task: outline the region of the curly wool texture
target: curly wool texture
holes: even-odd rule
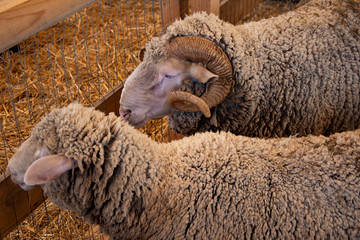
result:
[[[198,132],[223,130],[246,136],[266,137],[315,134],[327,135],[337,132],[357,129],[360,125],[360,3],[356,0],[314,0],[294,10],[280,16],[236,26],[222,21],[217,16],[204,13],[196,13],[172,24],[161,37],[154,38],[147,44],[145,60],[156,61],[167,56],[164,47],[173,37],[191,35],[202,36],[217,43],[228,56],[233,66],[235,85],[233,90],[224,101],[212,110],[212,116],[209,120],[200,113],[187,113],[174,110],[172,115],[168,116],[169,125],[177,132],[188,135]],[[200,96],[205,92],[205,86],[191,83],[182,85],[179,89]]]
[[[48,198],[58,205],[76,212],[90,223],[100,225],[103,231],[115,239],[211,239],[276,238],[282,239],[309,238],[360,238],[360,130],[335,134],[329,137],[319,136],[311,136],[299,138],[290,138],[264,139],[236,136],[230,133],[204,133],[169,143],[157,143],[113,115],[107,116],[91,108],[85,108],[80,105],[71,105],[65,108],[52,112],[38,124],[33,132],[41,142],[57,142],[57,147],[50,150],[54,153],[60,153],[77,160],[79,167],[46,184],[43,189]],[[56,137],[47,133],[57,133]]]

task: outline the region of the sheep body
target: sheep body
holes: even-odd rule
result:
[[[194,14],[174,23],[168,27],[164,35],[154,38],[147,44],[144,61],[156,62],[167,57],[166,46],[170,40],[178,36],[195,35],[207,38],[218,44],[228,56],[233,67],[235,83],[232,91],[223,102],[211,110],[211,119],[205,118],[201,112],[190,113],[175,110],[167,117],[170,127],[181,134],[188,135],[198,132],[223,130],[247,136],[266,137],[315,134],[328,135],[337,132],[357,129],[360,124],[360,2],[356,0],[312,0],[306,4],[280,16],[236,26],[224,22],[213,14],[199,13]],[[206,85],[190,81],[181,85],[179,89],[200,96],[204,93]],[[145,81],[139,86],[146,85]]]
[[[203,133],[169,143],[157,143],[112,114],[107,116],[91,108],[85,108],[80,105],[71,105],[65,108],[54,110],[36,126],[29,140],[45,146],[51,154],[60,154],[77,162],[78,167],[45,184],[42,189],[51,201],[82,216],[90,223],[100,225],[102,230],[115,239],[217,239],[272,238],[288,239],[303,238],[360,238],[360,174],[359,170],[360,142],[360,130],[338,133],[329,137],[319,136],[310,136],[298,138],[290,138],[264,139],[236,136],[230,133]],[[29,155],[24,159],[19,159],[22,153],[16,152],[9,164],[9,170],[24,168]],[[25,142],[22,150],[34,145]],[[19,172],[14,179],[20,182],[16,177],[24,174]]]

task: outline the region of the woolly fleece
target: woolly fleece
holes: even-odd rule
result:
[[[196,13],[170,25],[163,36],[154,38],[146,45],[145,61],[158,61],[166,56],[165,45],[175,36],[193,35],[202,36],[215,42],[226,52],[233,66],[235,83],[234,89],[222,103],[212,110],[212,116],[209,120],[200,113],[187,113],[174,110],[172,115],[168,116],[168,121],[171,128],[187,136],[197,132],[224,130],[247,136],[266,137],[315,134],[327,135],[337,132],[357,129],[360,125],[360,0],[314,0],[294,10],[280,16],[236,26],[224,22],[212,14]],[[201,97],[205,90],[205,86],[199,83],[195,84],[190,81],[179,88]]]
[[[77,161],[80,167],[61,175],[57,180],[45,184],[44,191],[51,201],[84,217],[89,223],[101,225],[103,231],[116,239],[213,239],[276,238],[285,239],[332,238],[336,239],[349,237],[354,239],[360,237],[360,130],[336,134],[329,137],[319,136],[312,136],[297,138],[262,139],[237,136],[230,133],[204,133],[165,144],[157,143],[127,124],[113,114],[106,116],[102,113],[91,108],[85,108],[78,104],[72,104],[65,108],[53,110],[33,129],[33,134],[55,154],[62,154]]]

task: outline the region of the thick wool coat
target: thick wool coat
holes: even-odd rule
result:
[[[92,224],[99,224],[102,230],[115,239],[213,239],[276,238],[283,239],[306,238],[351,238],[355,239],[360,237],[360,167],[359,163],[360,149],[360,130],[338,133],[329,137],[315,136],[265,139],[237,136],[230,133],[199,133],[181,140],[168,143],[157,143],[112,114],[106,116],[101,112],[75,104],[62,109],[55,110],[45,117],[35,128],[33,134],[40,143],[46,145],[53,154],[62,154],[78,162],[78,167],[64,174],[57,179],[44,185],[44,191],[51,201],[64,208],[72,210]]]

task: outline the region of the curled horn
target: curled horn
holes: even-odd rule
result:
[[[171,106],[180,111],[193,112],[202,111],[206,117],[210,117],[210,111],[209,109],[217,105],[224,100],[229,93],[233,85],[232,72],[232,66],[227,56],[219,46],[213,42],[205,38],[198,36],[184,36],[180,37],[177,37],[171,40],[166,49],[169,55],[189,62],[200,63],[211,72],[219,76],[218,80],[209,84],[205,93],[200,97],[201,99],[196,101],[194,98],[200,98],[194,95],[189,102],[189,93],[179,91],[173,92],[169,94],[169,101]],[[203,103],[206,103],[207,107],[204,108]]]
[[[204,113],[204,115],[208,118],[211,116],[209,106],[200,98],[192,94],[186,92],[178,91],[174,91],[170,93],[169,97],[171,100],[171,106],[178,110],[183,111],[187,111],[187,109],[194,109],[194,107],[196,107],[196,111],[200,111]]]

